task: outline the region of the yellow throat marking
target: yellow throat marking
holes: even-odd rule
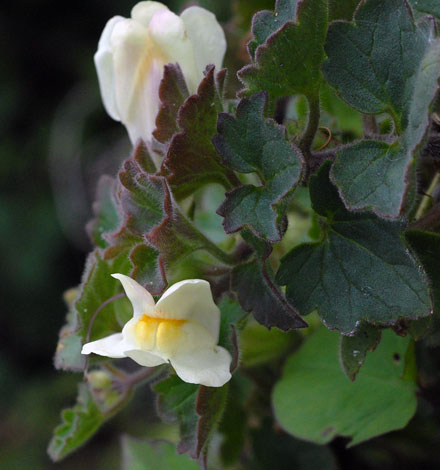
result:
[[[178,340],[181,334],[181,326],[187,322],[187,320],[170,319],[157,317],[152,317],[145,314],[144,313],[135,326],[135,335],[141,346],[143,348],[151,350],[156,348],[165,352],[166,350],[172,349],[172,345]]]

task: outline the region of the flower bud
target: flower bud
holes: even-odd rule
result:
[[[140,137],[147,142],[151,141],[152,132],[155,128],[155,121],[159,108],[159,88],[163,73],[164,66],[169,63],[179,63],[191,94],[195,93],[198,85],[203,77],[203,71],[207,65],[214,64],[218,69],[221,65],[226,48],[224,32],[211,12],[199,7],[191,7],[183,11],[180,17],[169,11],[165,5],[152,1],[141,1],[133,8],[129,19],[117,16],[109,20],[104,29],[94,58],[103,102],[108,114],[114,119],[122,122],[126,127],[133,145]]]

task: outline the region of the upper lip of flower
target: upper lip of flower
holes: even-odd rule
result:
[[[199,279],[186,280],[176,283],[167,290],[155,305],[152,295],[130,277],[120,274],[111,275],[121,282],[127,295],[133,306],[133,318],[126,323],[121,333],[117,333],[102,339],[85,344],[82,351],[83,354],[95,353],[111,357],[130,357],[140,364],[146,366],[153,366],[168,362],[175,368],[177,374],[185,381],[212,386],[221,386],[231,378],[229,370],[231,359],[229,352],[217,344],[218,340],[220,320],[220,311],[213,301],[209,283]]]

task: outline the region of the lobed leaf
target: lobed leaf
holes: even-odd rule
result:
[[[179,453],[188,452],[193,459],[199,459],[203,462],[206,456],[207,448],[211,435],[223,414],[227,392],[227,385],[219,388],[201,386],[181,381],[177,376],[173,375],[155,384],[153,388],[158,395],[157,406],[160,417],[168,422],[179,422],[180,440],[177,448]]]
[[[438,89],[438,80],[440,76],[440,39],[435,37],[435,25],[433,20],[428,18],[416,24],[413,19],[411,10],[405,0],[369,0],[362,3],[357,11],[354,23],[336,22],[330,26],[326,44],[328,58],[323,67],[326,78],[335,87],[342,98],[355,108],[367,114],[389,113],[394,120],[396,131],[401,136],[393,143],[372,140],[362,141],[339,152],[333,170],[333,178],[340,190],[347,207],[353,210],[371,208],[378,214],[396,218],[402,210],[405,191],[408,184],[409,167],[425,136],[429,123],[429,108]]]
[[[224,164],[236,171],[247,173],[255,172],[261,179],[262,186],[244,185],[240,186],[227,193],[226,199],[217,211],[224,219],[224,228],[227,233],[232,233],[247,227],[261,238],[272,242],[279,241],[282,236],[281,223],[286,211],[280,202],[291,193],[300,180],[303,158],[300,150],[287,141],[285,128],[277,124],[272,119],[264,119],[264,110],[266,102],[266,94],[260,93],[249,99],[242,99],[237,109],[236,116],[223,113],[219,115],[218,126],[218,134],[212,139],[217,150],[222,157]]]
[[[390,431],[403,428],[415,413],[417,405],[415,382],[405,379],[406,360],[409,338],[400,338],[391,331],[384,331],[382,341],[376,350],[368,356],[354,383],[348,381],[340,368],[338,358],[338,334],[321,327],[304,345],[300,350],[289,358],[285,366],[282,378],[275,386],[272,399],[276,418],[282,427],[295,437],[319,444],[326,444],[338,435],[351,438],[349,447]]]
[[[219,158],[211,141],[216,132],[217,116],[219,111],[223,111],[223,90],[226,70],[221,71],[215,76],[213,65],[206,69],[204,80],[200,83],[197,93],[189,97],[179,109],[177,120],[178,130],[172,138],[160,171],[161,175],[166,176],[176,198],[182,198],[187,196],[203,185],[210,183],[218,183],[225,187],[230,187],[229,179],[232,173],[220,164]]]
[[[232,273],[231,288],[237,292],[238,299],[243,309],[248,312],[252,311],[254,316],[257,321],[268,328],[275,327],[285,331],[290,329],[303,328],[309,326],[296,312],[273,281],[264,262],[255,260],[248,263],[235,267]]]
[[[85,383],[80,383],[77,401],[74,407],[63,410],[61,415],[62,419],[62,423],[54,430],[54,434],[49,444],[48,452],[53,461],[59,461],[81,446],[91,438],[104,422],[113,416],[128,402],[131,397],[131,392],[126,392],[121,394],[115,391],[111,391],[106,396],[105,408],[101,407],[89,386]]]
[[[239,78],[246,87],[242,92],[247,95],[251,95],[259,91],[266,90],[273,99],[300,93],[310,98],[318,95],[322,76],[320,68],[324,58],[324,44],[327,30],[328,16],[328,6],[326,0],[303,0],[299,2],[288,2],[284,3],[290,8],[283,10],[283,19],[292,15],[294,8],[296,12],[295,18],[291,18],[279,29],[268,37],[265,42],[256,48],[255,55],[255,63],[244,67],[239,73]],[[262,28],[264,32],[263,37],[274,25],[273,20],[271,26]],[[262,17],[268,19],[267,14]]]
[[[310,190],[313,208],[323,219],[325,234],[320,242],[302,244],[290,251],[282,260],[277,276],[278,283],[286,286],[286,297],[301,315],[306,315],[316,309],[320,317],[330,329],[336,329],[345,334],[351,334],[357,330],[361,322],[384,325],[395,324],[400,318],[417,319],[431,314],[431,303],[428,286],[424,275],[402,242],[403,223],[396,221],[384,220],[371,213],[353,213],[346,210],[335,188],[329,181],[330,162],[326,162],[311,179]]]

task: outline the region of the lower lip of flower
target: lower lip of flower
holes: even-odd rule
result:
[[[152,317],[145,314],[144,313],[137,323],[134,330],[136,339],[142,349],[151,350],[156,349],[164,351],[168,350],[172,344],[177,342],[182,333],[181,326],[187,322],[187,320],[172,319],[156,317]]]

